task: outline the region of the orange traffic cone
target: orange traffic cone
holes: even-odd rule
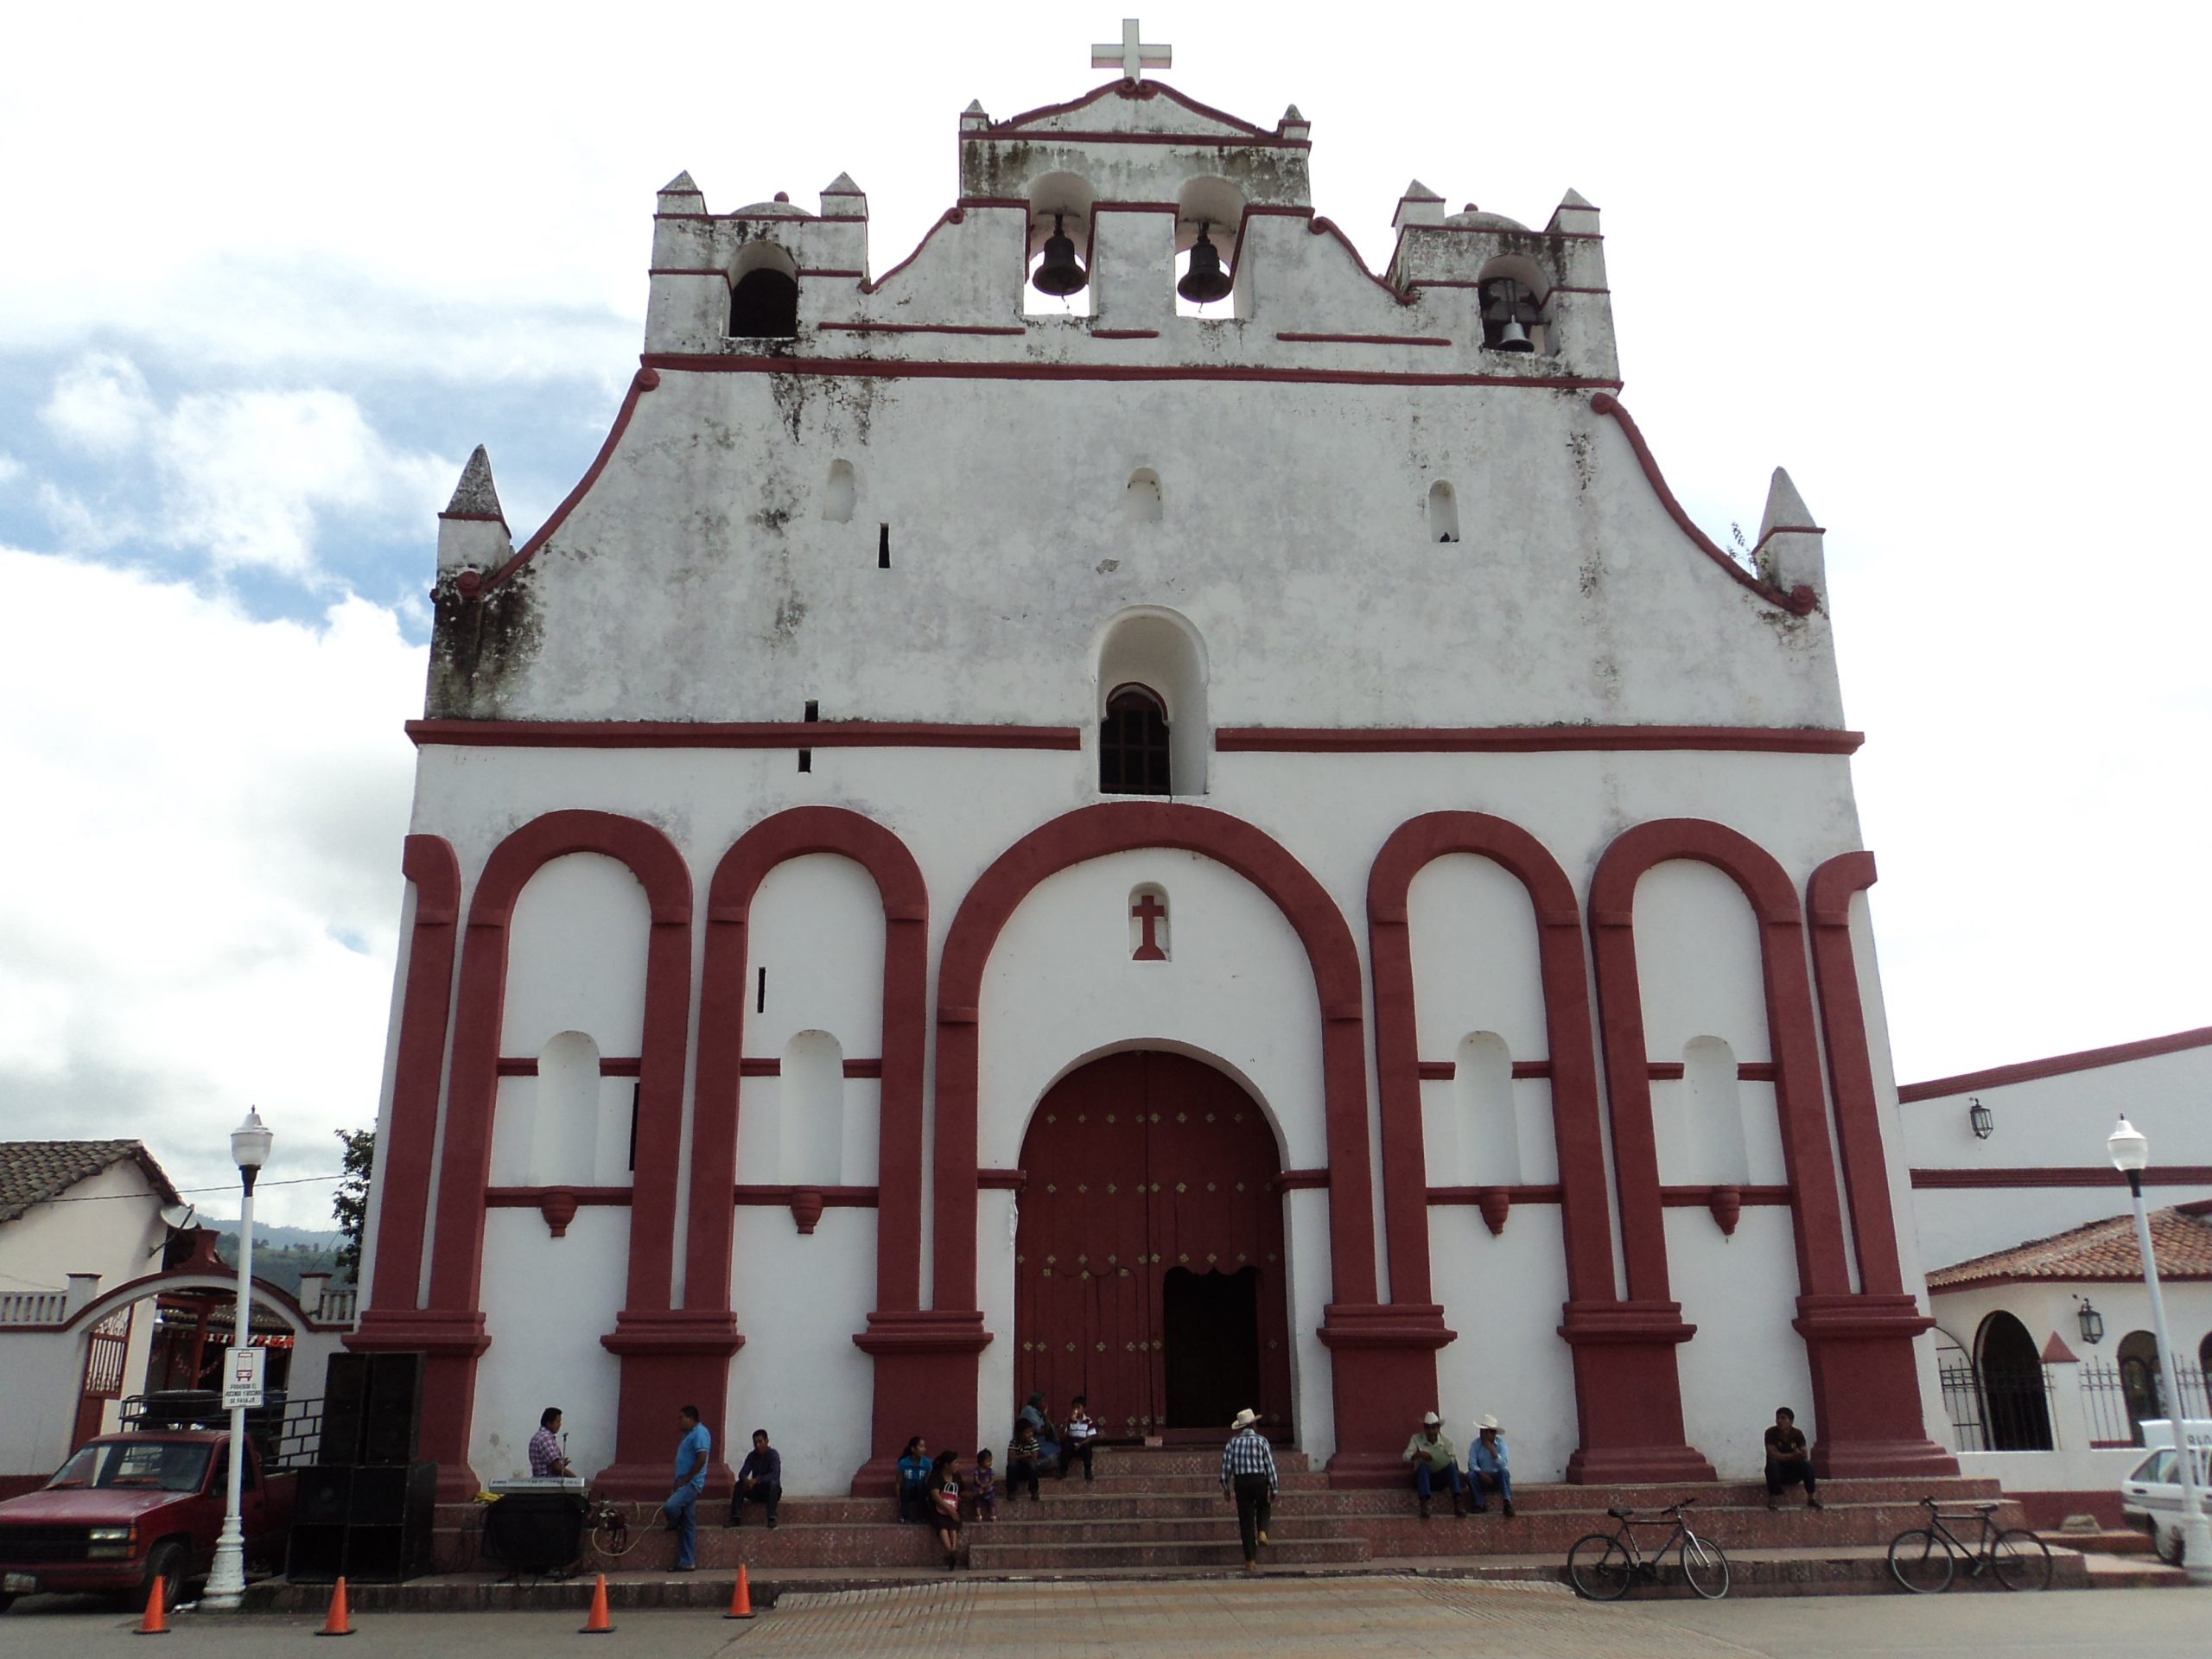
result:
[[[610,1621],[605,1574],[597,1574],[588,1621],[579,1632],[585,1634],[610,1634],[613,1628]]]
[[[166,1613],[166,1583],[164,1578],[157,1575],[153,1581],[142,1622],[136,1633],[143,1635],[169,1633]]]
[[[333,1596],[329,1606],[325,1626],[317,1634],[323,1637],[342,1637],[353,1633],[350,1624],[346,1582],[342,1576],[336,1580]]]
[[[737,1569],[737,1574],[730,1609],[725,1616],[727,1619],[750,1619],[755,1616],[751,1599],[747,1567],[741,1562]]]

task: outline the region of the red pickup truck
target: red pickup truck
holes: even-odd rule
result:
[[[228,1434],[206,1430],[139,1431],[98,1437],[79,1448],[42,1489],[0,1503],[0,1612],[21,1595],[41,1592],[109,1592],[142,1602],[158,1575],[172,1604],[181,1599],[185,1585],[204,1580],[212,1564],[227,1503]],[[289,1471],[264,1471],[257,1448],[248,1441],[242,1499],[242,1522],[248,1560],[282,1563],[291,1525],[296,1478]]]

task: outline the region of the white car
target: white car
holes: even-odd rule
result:
[[[2171,1443],[2173,1436],[2170,1421],[2150,1421],[2142,1424],[2146,1440],[2153,1448],[2120,1485],[2122,1513],[2128,1522],[2149,1533],[2161,1559],[2179,1565],[2183,1556],[2183,1518],[2178,1452]],[[2189,1420],[2184,1426],[2192,1452],[2199,1503],[2206,1514],[2212,1515],[2212,1421]]]

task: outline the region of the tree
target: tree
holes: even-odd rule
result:
[[[362,1243],[375,1150],[375,1130],[334,1131],[343,1147],[342,1166],[344,1175],[333,1197],[333,1213],[339,1224],[341,1241],[335,1257],[339,1273],[359,1284]]]

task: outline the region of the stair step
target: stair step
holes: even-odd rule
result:
[[[1232,1567],[1241,1564],[1243,1554],[1232,1526],[1226,1539],[1169,1543],[1095,1543],[1050,1546],[989,1541],[971,1534],[969,1557],[975,1571],[1049,1571],[1088,1568],[1176,1568]],[[1366,1541],[1353,1536],[1273,1541],[1261,1552],[1263,1566],[1352,1565],[1371,1559]]]

